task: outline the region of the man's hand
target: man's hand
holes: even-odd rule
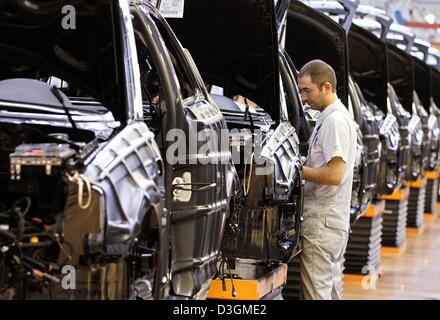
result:
[[[337,186],[341,185],[346,163],[344,161],[341,157],[334,157],[325,165],[319,168],[313,168],[304,166],[304,176],[305,180],[318,184],[325,185],[332,185]]]

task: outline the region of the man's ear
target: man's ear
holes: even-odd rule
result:
[[[327,94],[331,93],[333,90],[333,88],[330,82],[325,82],[322,86]]]

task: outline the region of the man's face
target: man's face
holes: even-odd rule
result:
[[[312,82],[310,75],[305,74],[299,78],[298,84],[301,96],[303,103],[309,104],[312,109],[320,111],[325,108],[325,93],[322,86],[321,87],[316,84]]]

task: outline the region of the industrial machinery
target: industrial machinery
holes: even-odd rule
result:
[[[228,146],[216,143],[217,149],[205,150],[207,130],[219,140],[227,136],[224,118],[211,99],[189,54],[183,49],[158,11],[147,1],[135,1],[130,7],[126,1],[75,2],[77,29],[68,31],[62,27],[61,3],[11,0],[0,5],[0,244],[0,293],[2,298],[18,299],[48,298],[69,299],[188,299],[205,298],[219,258],[224,227],[230,204],[235,175]],[[176,131],[184,134],[183,144],[177,144],[166,135]],[[172,148],[190,145],[180,153]]]

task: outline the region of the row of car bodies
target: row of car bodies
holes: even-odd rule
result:
[[[350,99],[361,101],[361,105],[367,102],[368,108],[378,118],[381,131],[382,153],[391,156],[388,162],[394,169],[381,170],[377,182],[376,194],[390,194],[401,184],[402,180],[413,181],[421,177],[424,170],[434,170],[438,164],[438,132],[439,128],[436,107],[430,102],[433,101],[432,87],[435,83],[431,74],[436,71],[427,64],[428,59],[432,65],[438,66],[437,52],[421,40],[415,41],[404,27],[393,24],[393,20],[382,11],[374,8],[360,5],[358,1],[342,0],[340,1],[304,1],[304,4],[296,2],[300,12],[306,12],[305,5],[312,7],[327,17],[326,28],[332,31],[315,31],[322,38],[328,39],[315,42],[321,45],[324,41],[328,44],[321,50],[299,51],[300,59],[307,60],[311,57],[320,57],[325,60],[331,61],[336,70],[340,70],[339,83],[346,83],[345,70],[349,70],[349,83],[348,87]],[[355,118],[359,125],[365,120],[356,115],[357,106],[353,108]],[[399,130],[399,138],[395,133],[396,125],[389,125],[393,122],[397,122]],[[385,127],[388,132],[388,137],[394,135],[394,139],[384,139]],[[317,12],[303,14],[310,16],[318,16]],[[340,25],[339,32],[331,20]],[[386,161],[381,161],[380,169],[384,167]],[[370,112],[362,112],[366,118]],[[386,156],[382,155],[380,159],[385,160]],[[345,38],[341,30],[345,29]],[[315,25],[312,29],[319,30]],[[344,47],[346,52],[344,57]]]
[[[342,24],[300,1],[278,0],[193,0],[186,3],[183,18],[164,18],[150,1],[76,1],[76,29],[64,29],[62,8],[68,1],[44,4],[39,1],[6,0],[0,6],[0,226],[0,239],[3,249],[0,255],[0,287],[3,298],[136,299],[202,299],[206,297],[212,278],[256,279],[293,258],[301,249],[300,239],[303,199],[303,178],[302,159],[307,156],[308,140],[316,120],[316,113],[302,105],[297,85],[297,68],[313,58],[323,59],[334,67],[338,80],[338,94],[358,125],[358,145],[352,197],[352,222],[356,220],[377,194],[391,194],[404,180],[416,180],[427,166],[436,166],[435,145],[422,134],[435,136],[434,119],[421,111],[415,98],[412,110],[413,95],[398,95],[415,84],[413,79],[393,65],[390,44],[350,22],[357,4],[353,2]],[[434,103],[440,100],[440,90],[432,79],[440,78],[440,73],[430,66],[429,76],[419,68],[418,77],[429,83],[430,93],[416,90],[424,107],[431,105],[430,112],[438,117]],[[60,280],[65,266],[72,266],[76,275],[75,288],[64,288]]]
[[[388,77],[391,102],[391,107],[397,110],[400,115],[406,114],[406,118],[409,118],[408,127],[411,137],[411,150],[405,180],[410,181],[417,180],[425,170],[432,170],[438,166],[438,156],[437,152],[439,139],[438,134],[439,127],[437,117],[430,106],[431,95],[429,91],[429,77],[428,65],[416,58],[416,54],[411,53],[415,37],[403,27],[392,23],[392,18],[387,16],[382,12],[373,12],[367,7],[364,11],[368,19],[357,21],[362,27],[375,34],[386,46],[385,50],[387,55],[388,65]],[[375,27],[374,21],[379,27]]]
[[[288,12],[285,47],[296,66],[300,67],[312,59],[321,59],[330,64],[336,72],[338,84],[338,95],[351,112],[355,121],[358,125],[358,141],[351,202],[352,224],[361,217],[372,200],[381,196],[391,194],[403,185],[403,181],[414,181],[420,179],[425,171],[437,169],[439,162],[439,123],[437,106],[439,81],[438,74],[439,54],[423,41],[413,41],[402,50],[400,39],[407,39],[408,35],[402,32],[402,27],[392,23],[392,19],[381,10],[360,5],[358,0],[322,1],[291,1]],[[295,273],[289,271],[288,283],[295,280]],[[286,298],[291,293],[286,289]]]

